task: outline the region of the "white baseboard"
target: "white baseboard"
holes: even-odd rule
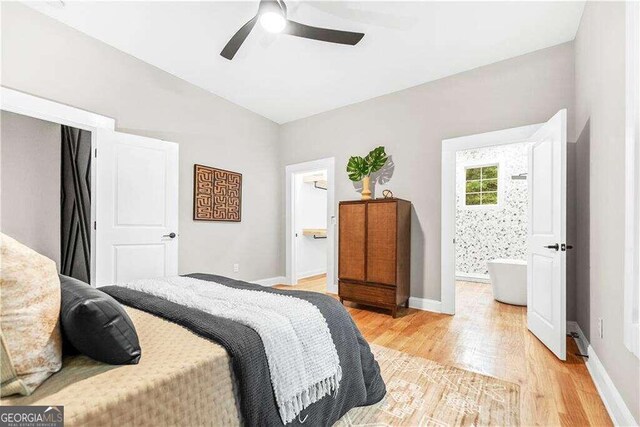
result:
[[[254,283],[262,286],[269,287],[279,284],[286,284],[286,277],[282,276],[277,276],[275,277],[269,278],[250,281],[250,283]]]
[[[441,302],[439,301],[429,299],[413,297],[409,297],[409,307],[418,309],[426,311],[429,311],[437,313],[441,313]]]
[[[488,274],[471,273],[455,272],[455,279],[461,281],[465,281],[485,283],[490,283],[490,278]]]
[[[581,353],[589,356],[587,360],[586,365],[599,394],[615,426],[637,426],[638,424],[612,381],[598,357],[593,348],[589,343],[577,322],[570,320],[567,324],[567,332],[576,332],[579,337],[575,339]]]
[[[327,272],[326,268],[322,268],[320,269],[311,270],[304,272],[298,273],[298,280],[313,276],[321,275],[322,274],[326,274]]]

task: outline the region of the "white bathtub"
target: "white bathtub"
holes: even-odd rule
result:
[[[526,261],[511,259],[496,259],[488,262],[488,267],[490,278],[492,285],[494,299],[504,303],[523,306],[527,306],[527,265]]]

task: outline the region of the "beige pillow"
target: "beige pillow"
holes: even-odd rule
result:
[[[60,302],[60,284],[55,263],[13,239],[0,233],[0,345],[2,368],[1,397],[16,393],[27,395],[52,374],[61,368],[61,337],[59,324]]]

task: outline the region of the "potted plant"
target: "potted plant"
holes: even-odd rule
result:
[[[379,146],[368,153],[364,158],[360,156],[353,156],[349,159],[346,170],[350,180],[357,182],[358,181],[362,181],[362,200],[367,200],[371,199],[370,182],[370,175],[378,171],[384,166],[387,161],[388,157],[383,146]]]

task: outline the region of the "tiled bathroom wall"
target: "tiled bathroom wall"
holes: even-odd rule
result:
[[[456,270],[457,274],[483,277],[488,275],[487,261],[498,258],[526,259],[528,204],[527,180],[512,180],[510,176],[526,173],[528,168],[527,151],[529,143],[520,143],[458,152],[456,159]],[[481,166],[490,164],[499,164],[499,204],[494,206],[465,206],[465,171],[467,167]]]

